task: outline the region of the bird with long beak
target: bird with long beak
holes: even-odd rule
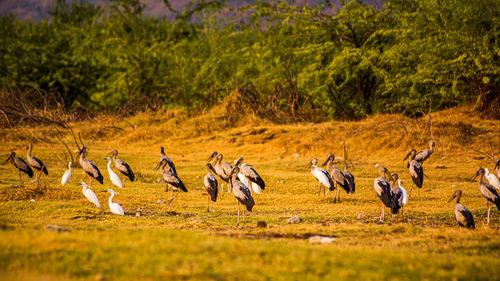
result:
[[[326,193],[325,187],[329,189],[329,191],[333,191],[335,188],[334,182],[329,173],[325,170],[321,168],[317,167],[318,160],[317,158],[313,158],[306,166],[311,168],[311,174],[318,180],[319,184],[319,189],[318,196],[320,195],[322,190],[323,190],[323,194],[325,197]]]
[[[340,201],[340,189],[338,188],[339,184],[348,194],[350,193],[350,189],[349,184],[346,178],[339,168],[333,165],[335,158],[334,154],[329,154],[326,160],[322,165],[324,168],[326,164],[327,166],[327,170],[337,187],[336,190],[334,202]]]
[[[250,191],[260,195],[265,188],[265,183],[264,181],[253,167],[242,162],[244,161],[243,157],[240,157],[232,163],[240,169],[240,173],[238,173],[238,179],[248,186]]]
[[[36,157],[32,155],[33,144],[29,143],[26,147],[25,149],[28,151],[27,156],[27,163],[33,168],[39,171],[39,173],[37,177],[36,176],[37,186],[38,188],[39,184],[42,175],[42,171],[45,175],[48,175],[48,171],[46,167],[42,161]]]
[[[12,151],[9,155],[7,159],[4,163],[4,165],[8,163],[10,160],[10,163],[16,167],[19,171],[19,185],[20,187],[22,183],[21,180],[21,174],[22,172],[26,174],[31,178],[33,177],[33,171],[25,161],[19,157],[18,157],[14,151]]]
[[[228,192],[230,191],[229,176],[232,170],[233,166],[227,162],[222,162],[223,158],[223,154],[221,154],[217,152],[213,152],[208,159],[207,162],[211,162],[212,166],[213,166],[217,176],[224,182],[228,183]],[[221,190],[223,193],[223,183],[221,183]]]
[[[126,176],[132,182],[133,182],[135,178],[135,174],[134,173],[128,164],[124,161],[118,158],[117,159],[118,152],[117,150],[113,150],[110,154],[111,154],[111,158],[115,164],[115,168],[120,172],[120,180],[123,185],[124,181],[122,175]]]
[[[79,163],[82,168],[86,174],[90,177],[90,180],[88,186],[91,186],[92,180],[92,179],[96,179],[99,183],[103,184],[103,176],[96,165],[91,161],[87,159],[86,160],[87,151],[86,147],[82,145],[81,149],[76,151],[77,152],[77,156],[79,156]]]
[[[411,149],[406,156],[403,161],[405,161],[409,156],[409,160],[407,166],[409,168],[409,172],[413,182],[417,186],[419,191],[422,187],[423,184],[424,174],[423,168],[419,162],[415,160],[416,153],[416,149]],[[411,184],[410,191],[410,195],[411,193],[413,184]]]
[[[188,192],[188,191],[181,179],[178,176],[170,166],[169,168],[169,161],[166,159],[162,159],[159,166],[155,169],[161,168],[161,172],[165,183],[166,183],[167,187],[166,188],[166,192],[168,192],[170,186],[171,196],[169,203],[170,205],[174,199],[175,199],[176,195],[173,195],[173,190],[178,191],[176,190],[180,189],[184,192]]]
[[[486,225],[489,225],[490,217],[490,213],[491,205],[492,203],[496,205],[499,211],[500,211],[500,197],[494,187],[487,183],[483,182],[483,177],[485,173],[484,169],[480,167],[476,172],[473,178],[472,177],[473,180],[477,178],[478,178],[479,191],[486,200],[488,209],[487,214],[487,221]]]
[[[460,227],[473,228],[474,230],[475,226],[474,218],[471,212],[464,206],[460,203],[460,200],[462,195],[462,191],[460,190],[456,190],[448,201],[449,204],[453,199],[455,199],[456,197],[454,212],[455,218]]]
[[[215,203],[217,199],[218,191],[218,183],[216,178],[214,175],[215,172],[214,169],[210,163],[206,163],[205,167],[206,167],[208,173],[205,175],[204,179],[204,183],[205,189],[207,193],[207,212],[210,212],[210,200],[213,201],[213,213],[215,213]]]
[[[421,164],[431,156],[434,151],[436,144],[434,140],[430,140],[429,143],[429,149],[424,149],[415,154],[415,160]],[[405,158],[406,161],[406,159],[409,155],[408,154]]]
[[[231,171],[228,176],[229,180],[229,184],[234,196],[238,203],[238,217],[237,226],[239,226],[240,214],[240,204],[243,204],[246,208],[246,210],[251,212],[255,203],[255,202],[247,186],[238,179],[237,174],[240,172],[238,167],[234,167]],[[243,211],[243,218],[245,218],[245,208]]]
[[[381,177],[375,178],[374,183],[374,189],[377,195],[381,201],[381,213],[379,221],[382,223],[384,222],[384,215],[385,217],[384,211],[385,207],[391,208],[391,203],[392,199],[391,194],[391,186],[390,182],[386,178],[386,174],[392,180],[394,180],[391,174],[387,168],[377,163],[374,167],[377,167]]]

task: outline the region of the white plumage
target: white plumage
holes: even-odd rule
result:
[[[97,208],[101,208],[100,203],[95,193],[90,189],[88,189],[87,184],[83,182],[81,183],[82,187],[82,192],[87,199],[92,203],[96,205]]]
[[[403,195],[402,198],[402,204],[405,205],[408,203],[408,194],[407,190],[403,187],[401,185],[402,181],[400,178],[398,181],[398,185],[401,190]]]
[[[485,176],[491,186],[492,186],[498,191],[500,191],[500,180],[493,174],[488,172],[490,171],[486,168],[485,169]]]
[[[251,182],[250,186],[246,178],[243,173],[239,172],[237,176],[238,176],[238,179],[248,187],[252,189],[254,193],[259,194],[263,193],[262,192],[262,188],[257,184],[253,182]],[[248,166],[249,165],[243,164],[241,166],[241,170],[244,171]]]
[[[333,189],[333,187],[331,184],[331,177],[329,180],[329,175],[327,171],[314,165],[313,164],[311,172],[313,175],[318,181],[329,189]]]
[[[118,215],[124,215],[124,211],[122,207],[118,203],[112,202],[112,200],[115,194],[119,194],[118,193],[111,189],[108,189],[107,192],[111,193],[110,198],[109,196],[108,204],[111,212]]]
[[[71,177],[71,168],[72,162],[69,162],[68,166],[69,170],[65,171],[65,172],[61,179],[61,184],[64,185],[69,182],[69,181]]]
[[[110,179],[114,185],[120,188],[122,188],[122,183],[118,175],[112,170],[110,164],[111,166],[112,161],[109,157],[104,159],[108,160],[107,168],[109,175]]]

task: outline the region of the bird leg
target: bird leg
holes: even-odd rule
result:
[[[21,172],[19,169],[19,187],[21,187]]]
[[[89,185],[87,186],[91,187],[92,181],[92,177],[88,176],[90,177]]]
[[[207,212],[210,212],[209,206],[210,204],[210,196],[208,193],[207,197],[208,201],[207,199]]]
[[[321,183],[320,182],[319,187],[318,197],[321,193],[322,187]]]
[[[382,204],[381,202],[382,210],[380,218],[379,222],[380,221],[382,224],[384,221],[384,204],[382,201]]]
[[[249,189],[251,194],[253,194],[253,191],[251,185],[252,184],[249,178],[247,176],[246,178],[248,186],[248,190]]]
[[[338,197],[338,201],[340,204],[340,188],[338,188],[338,194],[337,192]]]
[[[490,219],[490,211],[491,205],[489,201],[487,201],[488,210],[487,215],[487,225],[489,225]]]
[[[238,215],[237,226],[239,226],[240,212],[240,204],[238,200]]]

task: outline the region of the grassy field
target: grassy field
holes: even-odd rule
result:
[[[73,177],[68,185],[60,186],[60,178],[66,169],[64,146],[57,141],[53,127],[0,129],[2,162],[13,148],[25,159],[27,142],[35,142],[33,154],[44,161],[49,169],[49,177],[43,177],[41,189],[27,179],[23,187],[17,187],[18,173],[11,164],[0,165],[0,279],[9,280],[342,280],[500,280],[500,212],[493,208],[490,228],[485,228],[486,204],[471,177],[479,166],[493,169],[493,163],[474,150],[497,153],[500,142],[500,121],[482,120],[466,107],[436,113],[417,120],[394,115],[378,115],[359,122],[329,122],[317,124],[274,124],[251,116],[228,128],[222,113],[216,110],[193,117],[178,111],[142,114],[124,120],[110,116],[100,116],[93,120],[71,124],[89,148],[87,157],[96,163],[105,177],[104,185],[94,183],[92,188],[97,192],[113,187],[108,178],[105,158],[111,150],[118,149],[120,158],[129,163],[136,173],[137,182],[127,181],[114,200],[122,205],[126,215],[122,217],[110,214],[107,203],[108,193],[97,193],[103,209],[94,209],[82,194],[79,182],[89,180],[78,167],[73,169]],[[232,194],[225,192],[217,200],[215,214],[206,212],[206,195],[203,190],[204,164],[213,151],[221,152],[229,162],[241,156],[261,174],[267,185],[263,194],[255,195],[256,207],[237,228],[237,204]],[[378,176],[374,163],[381,163],[399,175],[408,190],[411,181],[403,157],[410,148],[423,149],[432,137],[437,143],[436,151],[424,165],[426,176],[422,190],[413,190],[403,218],[399,220],[388,215],[384,224],[379,224],[380,202],[373,189],[373,179]],[[323,161],[330,152],[342,159],[344,142],[349,150],[349,157],[355,168],[351,170],[356,178],[356,194],[342,194],[342,201],[334,204],[332,192],[325,197],[317,195],[318,185],[306,165],[314,156]],[[157,201],[169,198],[158,172],[153,171],[162,144],[167,154],[175,162],[179,175],[190,191],[178,195],[171,206]],[[453,213],[454,204],[446,202],[457,188],[463,191],[462,203],[475,215],[477,230],[460,229],[455,223]],[[332,244],[310,244],[308,238],[316,234],[336,237]],[[59,225],[71,232],[57,232],[47,229],[46,225]],[[285,221],[296,214],[304,221],[290,225]],[[75,145],[67,130],[64,138],[72,150]],[[267,222],[267,228],[257,228],[257,221]]]

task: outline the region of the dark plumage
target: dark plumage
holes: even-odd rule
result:
[[[429,141],[429,149],[424,149],[415,154],[415,160],[421,164],[431,156],[434,151],[434,148],[436,144],[434,140],[430,140],[432,141]]]
[[[389,207],[390,209],[392,201],[391,185],[385,177],[387,173],[392,180],[392,177],[389,171],[383,166],[376,164],[375,166],[377,167],[381,176],[374,180],[374,189],[377,195],[381,201],[381,211],[380,222],[384,222],[384,206]]]
[[[473,228],[474,230],[475,226],[474,218],[472,214],[466,207],[461,204],[460,203],[460,199],[462,195],[462,191],[460,190],[456,190],[455,192],[449,200],[448,202],[451,202],[455,197],[456,199],[455,208],[454,210],[455,218],[460,227]]]
[[[165,155],[164,148],[162,145],[160,148],[160,152],[162,156],[161,157],[159,162],[156,168],[154,169],[156,170],[159,168],[162,162],[162,161],[166,161],[168,164],[169,169],[171,169],[173,174],[177,175],[176,167],[175,166],[173,162],[170,158]]]
[[[341,186],[347,193],[350,193],[350,189],[349,184],[346,179],[344,175],[341,171],[340,169],[333,165],[334,159],[335,161],[335,157],[333,154],[329,154],[326,160],[323,165],[323,166],[327,165],[327,170],[336,184]]]
[[[120,173],[128,177],[131,182],[133,182],[135,178],[135,176],[132,170],[128,164],[122,160],[117,158],[118,152],[119,151],[115,150],[111,152],[112,160],[113,160],[115,164],[115,166]]]
[[[479,168],[476,172],[474,178],[478,177],[478,180],[479,190],[482,195],[487,201],[488,212],[487,215],[487,224],[489,224],[490,211],[491,205],[492,203],[496,205],[497,208],[500,212],[500,197],[494,187],[487,183],[483,182],[483,177],[485,173],[484,169],[483,168]]]
[[[405,159],[409,157],[409,161],[407,166],[409,169],[410,175],[413,181],[418,188],[421,188],[423,184],[424,174],[423,168],[419,162],[415,160],[416,151],[415,149],[411,149],[408,153]]]
[[[10,161],[12,165],[14,165],[19,171],[19,185],[21,185],[21,172],[25,173],[26,174],[31,178],[33,177],[33,171],[30,167],[24,160],[17,156],[15,152],[13,150],[9,155],[5,163],[3,164],[5,164]]]
[[[205,188],[210,198],[213,202],[216,202],[218,193],[218,183],[216,178],[213,173],[215,172],[211,164],[210,163],[206,163],[206,168],[208,172],[204,178],[204,182]]]
[[[92,179],[92,178],[97,180],[100,184],[103,184],[103,177],[97,166],[91,161],[85,158],[87,154],[86,147],[84,146],[83,145],[79,151],[80,156],[79,161],[80,165],[85,172],[91,177],[89,184],[90,187]]]
[[[354,193],[355,191],[355,181],[354,177],[350,171],[348,171],[348,167],[347,162],[344,161],[344,171],[343,173],[348,183],[349,189],[350,189],[350,193]]]
[[[243,157],[239,157],[235,162],[235,166],[236,166],[240,169],[240,173],[242,173],[245,178],[249,181],[249,190],[251,187],[252,183],[254,183],[260,187],[263,191],[265,188],[265,183],[264,181],[253,167],[249,165],[245,164],[243,164]]]
[[[26,146],[26,150],[28,150],[27,158],[27,162],[30,166],[39,171],[45,173],[43,174],[48,175],[48,171],[46,167],[41,160],[32,155],[32,152],[33,144],[31,143]]]
[[[174,168],[173,170],[169,165],[167,159],[163,159],[160,164],[162,175],[164,179],[165,183],[175,188],[178,188],[185,192],[189,192],[188,191],[184,184],[177,175],[173,173]]]
[[[245,184],[238,180],[237,175],[239,172],[239,167],[235,166],[229,175],[229,183],[232,189],[233,195],[237,199],[238,205],[238,220],[237,225],[239,225],[240,207],[240,203],[244,205],[248,211],[252,211],[255,204],[255,202],[248,188]]]
[[[398,214],[400,209],[402,206],[402,202],[403,194],[401,189],[394,183],[391,188],[391,200],[390,207],[392,214]]]

